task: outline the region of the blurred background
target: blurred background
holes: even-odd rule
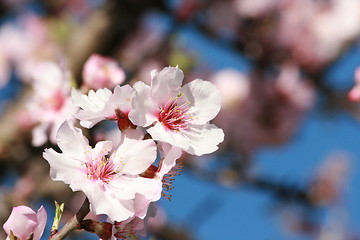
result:
[[[72,86],[84,86],[83,66],[88,57],[94,53],[113,58],[125,72],[126,77],[123,84],[139,81],[150,82],[150,70],[177,65],[185,72],[185,81],[201,78],[217,85],[222,95],[222,110],[213,122],[225,131],[225,139],[216,153],[200,157],[182,156],[184,168],[173,184],[171,201],[165,198],[157,203],[157,215],[149,224],[147,239],[179,240],[252,239],[258,240],[283,239],[348,240],[360,239],[360,125],[359,121],[360,79],[360,38],[360,0],[109,0],[2,0],[0,4],[0,226],[7,220],[13,206],[28,205],[35,210],[44,205],[50,217],[43,239],[48,238],[54,211],[53,200],[65,203],[64,223],[78,210],[84,197],[81,193],[73,193],[67,185],[50,180],[48,163],[41,157],[44,148],[54,147],[50,137],[34,142],[35,134],[50,135],[56,130],[49,127],[64,120],[59,116],[45,119],[34,116],[36,111],[30,105],[35,102],[40,83],[51,88],[52,78],[37,67],[40,62],[52,61],[70,69]],[[101,125],[90,132],[95,140],[104,138],[104,133],[111,135],[111,128]],[[68,239],[99,239],[96,235],[78,232]],[[37,107],[45,109],[51,104],[52,109],[59,109],[63,105],[49,101]],[[5,239],[5,233],[0,232],[0,238]]]

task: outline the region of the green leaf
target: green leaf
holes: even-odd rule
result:
[[[55,207],[56,207],[54,219],[51,231],[57,231],[59,227],[60,222],[63,212],[64,208],[64,204],[63,202],[60,206],[55,200]]]

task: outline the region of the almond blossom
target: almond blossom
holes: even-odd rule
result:
[[[112,89],[117,85],[123,83],[125,79],[125,73],[123,69],[119,67],[116,61],[110,58],[101,56],[102,55],[94,54],[86,61],[83,71],[83,76],[84,84],[91,88],[96,90],[102,88],[108,88]]]
[[[199,79],[197,79],[181,87],[184,76],[182,71],[176,67],[167,67],[160,72],[154,71],[151,73],[152,79],[150,87],[142,82],[137,82],[134,86],[136,93],[129,116],[130,120],[136,125],[144,127],[154,140],[168,143],[176,147],[178,147],[191,154],[200,155],[211,153],[218,149],[218,144],[223,141],[224,137],[223,131],[215,125],[209,123],[219,112],[221,104],[220,93],[212,83]]]
[[[29,239],[30,235],[33,234],[32,240],[39,240],[43,233],[47,220],[47,214],[45,210],[42,205],[36,213],[30,208],[26,206],[18,206],[13,208],[8,220],[4,223],[3,228],[8,236],[6,239],[8,240],[12,239],[10,238],[11,232],[15,236],[19,238],[20,240],[24,240]]]
[[[182,168],[178,165],[182,165],[176,162],[180,157],[182,153],[181,149],[178,148],[166,143],[160,143],[159,150],[161,159],[160,160],[158,166],[152,165],[144,172],[140,175],[148,179],[152,189],[152,195],[148,194],[146,196],[138,195],[134,201],[137,211],[133,217],[121,222],[114,222],[115,233],[113,239],[126,239],[126,236],[136,235],[144,236],[146,235],[147,221],[156,215],[156,211],[155,207],[152,203],[158,200],[163,196],[169,199],[172,197],[166,191],[172,190],[172,182],[175,176],[179,174],[178,170]]]
[[[88,141],[83,135],[81,130],[71,125],[71,122],[65,122],[58,131],[57,140],[58,145],[63,153],[59,153],[51,149],[46,149],[43,155],[50,165],[50,174],[53,180],[60,180],[68,184],[73,191],[83,191],[88,198],[90,203],[90,209],[95,214],[106,214],[113,221],[123,221],[137,214],[139,211],[135,202],[138,197],[145,196],[153,196],[153,180],[139,176],[156,160],[156,147],[154,141],[150,139],[146,140],[142,140],[144,136],[142,132],[137,130],[131,130],[121,135],[121,139],[119,147],[112,152],[112,142],[108,141],[102,141],[97,143],[93,149],[90,145]]]
[[[70,96],[71,82],[70,74],[65,70],[61,69],[58,65],[52,62],[40,62],[36,67],[33,76],[33,87],[34,93],[27,106],[27,107],[32,123],[37,125],[33,130],[33,145],[39,146],[45,143],[49,139],[55,144],[56,133],[61,124],[67,119],[72,118],[72,115],[75,110],[71,102]]]
[[[132,125],[127,116],[131,109],[131,103],[135,92],[129,85],[121,86],[116,86],[113,94],[108,88],[98,89],[97,91],[91,90],[88,93],[88,95],[82,94],[77,91],[74,88],[71,93],[73,104],[81,108],[79,112],[74,116],[80,120],[80,124],[84,127],[89,128],[93,127],[97,123],[105,119],[112,120],[117,120],[122,129],[128,128]]]

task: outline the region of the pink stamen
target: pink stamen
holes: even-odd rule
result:
[[[87,175],[89,179],[94,180],[100,180],[104,183],[108,183],[114,177],[112,176],[116,174],[115,167],[114,163],[110,160],[106,158],[104,156],[102,157],[98,157],[90,161],[89,161],[85,164],[87,169]]]
[[[166,127],[171,130],[175,131],[186,130],[188,129],[188,124],[191,120],[191,116],[188,112],[189,108],[188,106],[191,102],[185,102],[179,105],[178,106],[178,101],[181,96],[183,96],[180,92],[177,97],[174,99],[171,98],[164,106],[160,108],[160,110],[158,118],[161,123]]]

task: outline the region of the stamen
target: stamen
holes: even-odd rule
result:
[[[183,165],[182,162],[178,162],[168,173],[163,176],[162,183],[163,190],[162,195],[164,197],[170,201],[171,201],[172,195],[167,192],[171,190],[174,189],[174,186],[172,185],[175,180],[175,176],[179,176],[183,169]]]
[[[113,177],[116,173],[115,168],[115,164],[110,160],[102,156],[103,157],[98,157],[94,159],[92,159],[86,163],[85,164],[87,171],[87,177],[92,180],[100,180],[104,183],[107,183],[113,179]]]
[[[187,101],[179,105],[178,104],[179,98],[183,96],[184,95],[180,92],[174,100],[174,98],[170,98],[168,102],[162,107],[160,108],[159,115],[158,117],[160,122],[166,127],[171,130],[175,131],[186,130],[189,128],[188,123],[192,120],[191,115],[192,114],[188,113],[189,107],[188,107],[190,103],[191,102]]]

